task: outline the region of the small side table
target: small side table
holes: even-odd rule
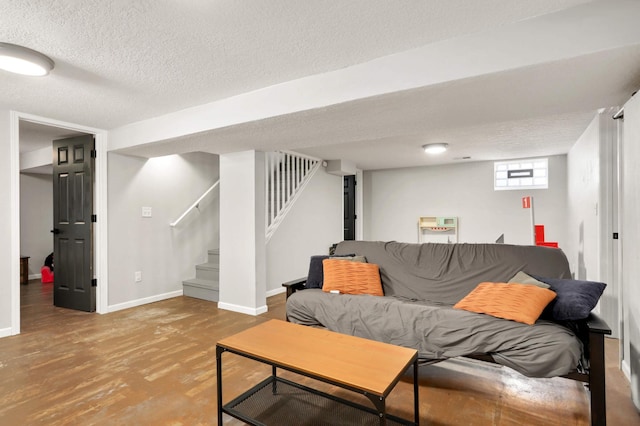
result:
[[[30,256],[21,256],[20,259],[20,283],[24,285],[27,285],[28,283],[29,269],[28,265]]]

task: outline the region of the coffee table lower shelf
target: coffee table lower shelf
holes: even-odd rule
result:
[[[298,384],[277,376],[271,376],[260,383],[226,404],[222,407],[222,411],[249,424],[256,425],[347,425],[380,425],[379,413],[374,409]],[[392,415],[386,414],[386,425],[415,425],[415,423]]]

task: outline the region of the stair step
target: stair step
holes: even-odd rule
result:
[[[192,297],[215,302],[219,301],[219,287],[218,283],[214,281],[195,278],[193,279],[183,281],[183,293],[185,296]]]
[[[196,278],[201,279],[207,280],[218,281],[219,277],[219,265],[212,263],[203,263],[205,264],[196,265],[195,270],[196,268]]]
[[[207,262],[200,264],[196,265],[196,268],[211,270],[216,269],[214,270],[219,270],[219,263],[217,262]]]
[[[183,281],[183,285],[186,286],[196,287],[206,289],[219,291],[219,283],[215,281],[196,278]]]
[[[212,249],[208,250],[208,263],[212,264],[219,265],[219,249]]]

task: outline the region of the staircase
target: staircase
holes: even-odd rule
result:
[[[320,167],[321,160],[319,159],[292,152],[277,151],[266,153],[265,160],[265,168],[266,174],[265,178],[266,190],[266,241],[268,242],[309,181]]]
[[[266,241],[268,242],[302,191],[321,165],[321,159],[290,152],[279,151],[265,153],[265,179],[266,201],[265,209]],[[219,249],[208,250],[208,262],[196,266],[196,278],[183,281],[183,295],[215,302],[219,301]],[[170,226],[175,227],[190,211],[198,207],[198,203],[219,184],[219,180],[210,188]]]
[[[183,281],[183,295],[215,302],[219,301],[219,249],[208,250],[208,262],[194,266],[196,268],[196,278]]]

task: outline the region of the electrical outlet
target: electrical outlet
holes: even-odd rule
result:
[[[142,217],[147,218],[151,218],[152,216],[152,207],[142,207]]]
[[[142,272],[140,271],[136,271],[134,274],[134,281],[137,282],[141,282],[142,280]]]

